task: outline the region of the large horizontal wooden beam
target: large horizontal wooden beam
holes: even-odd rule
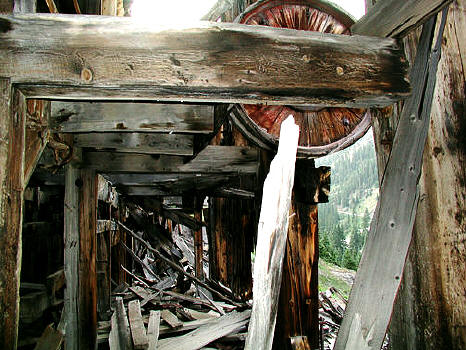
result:
[[[202,151],[192,160],[184,165],[185,157],[178,156],[134,154],[115,152],[85,152],[83,164],[87,167],[91,168],[103,173],[197,173],[256,174],[258,165],[258,150],[246,147],[224,146],[209,146]]]
[[[411,30],[424,23],[429,17],[438,12],[445,6],[452,2],[450,0],[379,0],[370,10],[370,11],[352,26],[351,30],[353,34],[377,36],[380,37],[400,37],[405,35]]]
[[[101,149],[111,149],[120,152],[149,154],[163,154],[188,156],[193,155],[193,151],[194,135],[146,133],[129,133],[121,132],[119,133],[80,133],[74,135],[74,145],[78,147]]]
[[[67,133],[80,132],[109,132],[114,131],[163,132],[209,133],[213,131],[214,113],[214,105],[206,105],[167,104],[147,103],[118,103],[66,102],[52,101],[51,127],[54,131]]]
[[[306,104],[348,106],[379,106],[388,104],[410,93],[402,50],[394,40],[368,37],[335,35],[260,26],[248,26],[239,24],[201,22],[182,29],[159,28],[153,23],[141,22],[131,18],[118,18],[98,16],[36,15],[18,15],[14,16],[0,16],[0,77],[9,77],[29,97],[72,99],[145,99],[165,101],[195,101],[285,104]]]

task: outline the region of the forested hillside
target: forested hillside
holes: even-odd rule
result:
[[[352,146],[338,153],[316,160],[316,166],[326,165],[331,167],[331,191],[328,203],[319,205],[319,238],[320,258],[340,266],[355,270],[358,266],[362,250],[376,204],[378,196],[378,183],[375,153],[371,129],[362,139]]]

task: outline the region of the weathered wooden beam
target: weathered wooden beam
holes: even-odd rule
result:
[[[9,81],[0,79],[0,252],[0,287],[0,344],[0,349],[16,349],[19,314],[19,298],[21,255],[21,240],[23,205],[24,183],[23,177],[25,156],[24,152],[25,138],[26,102],[23,95],[18,91],[13,92]]]
[[[423,24],[428,18],[437,13],[444,7],[451,3],[452,0],[407,0],[403,1],[393,0],[379,0],[375,5],[370,8],[369,12],[355,23],[351,28],[353,34],[377,36],[380,37],[401,37],[407,34],[411,30]]]
[[[127,187],[137,186],[154,187],[166,192],[173,193],[173,195],[180,195],[187,192],[205,192],[213,190],[216,195],[220,197],[233,196],[248,196],[251,194],[247,192],[242,193],[241,191],[246,191],[255,190],[250,186],[243,186],[244,183],[251,183],[255,178],[255,174],[238,175],[236,174],[208,173],[175,173],[159,174],[107,174],[105,175],[113,185]]]
[[[318,277],[318,214],[317,205],[298,202],[295,187],[291,204],[287,239],[279,301],[278,312],[274,341],[274,348],[287,349],[290,345],[290,339],[298,337],[295,341],[300,344],[298,336],[305,336],[310,349],[319,349],[319,300]]]
[[[116,297],[116,303],[115,310],[112,316],[111,321],[111,331],[109,337],[109,343],[110,349],[125,350],[132,350],[133,348],[131,340],[129,324],[125,308],[123,301],[121,297]]]
[[[203,248],[203,243],[202,226],[194,230],[194,244],[195,266],[195,273],[196,277],[202,280],[204,279],[203,262],[204,251]],[[203,204],[205,196],[201,195],[196,195],[194,199],[194,219],[197,221],[202,222],[202,214]]]
[[[95,347],[97,332],[97,298],[96,256],[97,206],[97,181],[95,173],[89,169],[79,170],[74,162],[66,164],[65,179],[65,276],[66,280],[65,307],[67,318],[66,327],[66,349],[91,349]],[[79,157],[79,149],[75,148],[75,157]]]
[[[27,110],[25,150],[25,157],[24,180],[25,184],[27,184],[48,142],[49,132],[47,125],[48,118],[50,114],[50,102],[41,100],[27,100]]]
[[[352,349],[381,349],[390,319],[396,294],[399,287],[410,242],[418,203],[418,183],[422,165],[422,157],[429,127],[433,92],[435,87],[437,66],[440,56],[444,22],[447,16],[444,11],[435,49],[431,48],[435,30],[435,18],[431,19],[424,25],[412,71],[413,93],[404,104],[392,149],[382,182],[380,198],[373,218],[359,267],[335,346],[335,350]],[[387,257],[381,260],[381,256]]]
[[[281,124],[280,140],[277,154],[271,164],[269,173],[265,181],[264,186],[256,249],[256,258],[254,266],[253,305],[245,349],[271,349],[272,345],[278,306],[278,300],[282,275],[282,266],[287,237],[291,196],[293,186],[296,154],[299,134],[299,128],[294,124],[294,120],[291,115]]]
[[[214,112],[214,105],[206,105],[169,104],[147,103],[93,102],[67,102],[53,101],[50,126],[53,131],[65,133],[90,132],[172,132],[207,133],[213,132]]]
[[[189,156],[193,156],[193,145],[194,139],[193,135],[164,134],[148,133],[84,133],[84,134],[74,134],[74,145],[80,147],[93,148],[99,150],[111,149],[119,152],[130,153],[153,154],[163,154]]]
[[[79,240],[79,193],[77,185],[79,177],[79,170],[74,162],[65,165],[65,187],[64,210],[64,270],[66,282],[66,286],[64,298],[64,311],[67,316],[65,338],[66,350],[79,350],[78,317],[78,299],[79,253],[80,249]],[[75,148],[75,155],[79,150]]]
[[[153,155],[101,152],[86,152],[84,155],[84,162],[88,167],[104,173],[172,173],[176,172],[185,173],[212,173],[223,174],[227,173],[246,174],[255,174],[257,170],[258,150],[246,147],[220,146],[209,146],[188,163],[183,164],[185,158],[180,156],[157,155]]]
[[[148,350],[156,350],[157,346],[160,328],[160,311],[156,311],[152,310],[150,312],[149,321],[147,329],[147,335],[149,342]]]
[[[258,153],[257,149],[247,147],[231,146],[215,146],[209,145],[203,150],[192,160],[190,162],[179,167],[180,172],[219,172],[224,173],[233,172],[239,174],[253,174],[257,172]]]
[[[0,77],[10,77],[12,82],[22,84],[22,90],[28,97],[39,96],[50,98],[87,99],[143,99],[192,102],[198,101],[285,104],[308,104],[362,107],[386,105],[409,94],[409,84],[406,79],[406,65],[403,61],[402,51],[394,40],[368,37],[335,35],[260,26],[204,22],[182,29],[162,28],[131,18],[89,16],[43,15],[19,15],[15,16],[0,16]],[[36,33],[48,33],[39,37]]]
[[[97,327],[97,277],[96,272],[97,232],[97,176],[93,170],[89,169],[82,169],[78,182],[78,186],[81,185],[79,193],[80,210],[79,211],[79,240],[80,244],[79,257],[79,289],[78,293],[79,337],[79,345],[81,349],[93,349],[96,347]]]
[[[16,13],[35,13],[36,11],[36,0],[14,0],[14,7],[13,12]]]

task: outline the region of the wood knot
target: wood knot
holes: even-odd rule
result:
[[[88,68],[83,68],[81,72],[81,79],[87,82],[91,82],[93,79],[93,75],[92,71]]]
[[[310,63],[311,59],[308,55],[304,55],[303,54],[302,59],[305,63]]]
[[[344,73],[344,69],[342,67],[338,66],[337,68],[336,66],[336,71],[337,75],[342,76]]]

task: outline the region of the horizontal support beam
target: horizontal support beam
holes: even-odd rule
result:
[[[157,186],[121,186],[117,189],[128,196],[162,197],[178,195],[182,195],[184,193],[180,189],[175,187],[171,189],[164,189]],[[189,192],[202,192],[202,194],[215,197],[221,197],[243,199],[255,199],[255,193],[250,191],[236,188],[222,187],[218,188],[217,186],[213,185],[202,189],[192,187]]]
[[[113,102],[109,103],[99,102],[95,103],[89,102],[67,102],[53,101],[50,125],[53,131],[65,133],[108,132],[124,131],[129,132],[174,132],[207,133],[213,132],[214,114],[214,105],[206,105],[167,104],[147,103],[123,103]]]
[[[120,152],[131,153],[154,154],[164,154],[170,155],[193,156],[194,135],[146,133],[84,133],[84,134],[74,134],[74,145],[78,147],[101,149],[111,149]]]
[[[394,40],[355,36],[336,35],[261,26],[250,26],[238,24],[201,22],[183,29],[156,28],[153,23],[141,22],[131,18],[114,18],[99,16],[35,15],[0,16],[0,77],[10,77],[28,97],[72,99],[146,99],[163,101],[292,104],[304,104],[361,107],[386,105],[410,93],[402,50]]]
[[[452,2],[450,0],[380,0],[369,10],[370,11],[351,27],[352,34],[377,36],[380,37],[401,37],[407,34],[411,30],[422,24],[431,16],[439,12],[445,6]]]
[[[247,186],[243,185],[254,183],[255,175],[219,174],[193,173],[174,173],[170,174],[107,174],[106,177],[114,186],[137,186],[156,187],[164,191],[179,194],[192,191],[203,191],[210,188],[219,188],[224,186],[233,187],[240,187],[249,191],[251,186]]]
[[[185,157],[178,156],[158,155],[133,154],[114,152],[86,152],[84,155],[84,162],[85,166],[106,174],[117,173],[214,173],[224,174],[226,173],[241,174],[256,174],[258,165],[258,150],[246,147],[224,146],[209,146],[188,163],[183,164]]]

